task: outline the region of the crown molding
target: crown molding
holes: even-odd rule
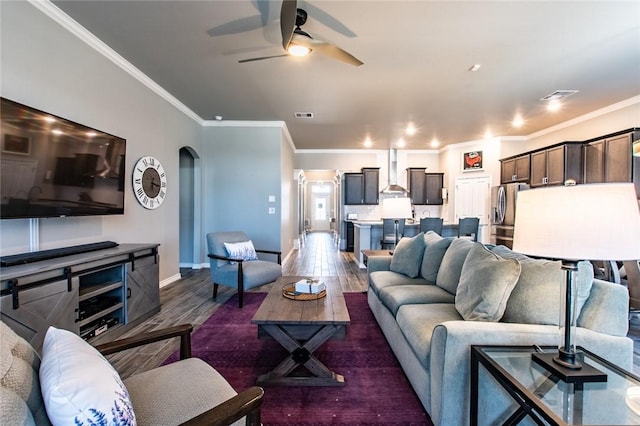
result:
[[[99,39],[76,21],[56,6],[49,0],[28,0],[31,4],[50,18],[108,59],[168,102],[193,120],[202,125],[203,119],[163,88],[132,64]]]

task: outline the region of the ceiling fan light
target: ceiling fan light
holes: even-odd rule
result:
[[[288,48],[287,50],[290,55],[297,56],[304,56],[308,55],[311,51],[312,50],[307,47],[294,44],[291,44]]]

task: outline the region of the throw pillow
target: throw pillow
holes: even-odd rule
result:
[[[510,258],[519,260],[522,266],[522,271],[519,279],[507,303],[507,307],[502,320],[506,322],[537,324],[558,325],[560,316],[560,304],[566,273],[561,267],[561,262],[544,259],[534,259],[503,246],[496,246],[491,250],[503,258]],[[574,272],[574,278],[576,305],[576,321],[579,316],[584,305],[590,294],[593,280],[593,269],[591,263],[587,261],[580,261],[578,265],[578,271]]]
[[[410,277],[414,278],[418,276],[424,251],[424,235],[422,232],[413,237],[403,237],[398,243],[392,257],[389,269],[394,272],[401,273]]]
[[[452,238],[443,238],[432,231],[428,231],[425,235],[425,250],[421,267],[421,276],[430,284],[435,284],[437,279],[438,272],[444,256],[452,241]],[[428,239],[428,234],[434,234]]]
[[[224,244],[228,257],[239,259],[246,261],[259,260],[253,244],[251,240],[247,240],[249,241],[234,243],[229,243],[225,242]],[[237,262],[231,262],[233,264]]]
[[[474,242],[468,239],[455,238],[450,244],[445,253],[437,273],[436,281],[436,285],[446,290],[450,293],[455,295],[463,265],[466,257],[469,252],[474,245]]]
[[[520,263],[514,259],[503,259],[490,251],[480,243],[474,243],[464,263],[456,293],[455,302],[456,309],[465,320],[490,321],[499,321],[503,315],[510,295],[518,280],[521,270]]]
[[[116,371],[104,357],[93,347],[78,336],[70,331],[49,327],[45,336],[42,351],[42,359],[39,374],[42,394],[47,412],[52,424],[79,425],[99,424],[104,425],[135,425],[136,421],[128,392]]]

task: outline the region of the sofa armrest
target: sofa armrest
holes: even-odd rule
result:
[[[246,426],[260,426],[260,408],[263,402],[264,391],[261,387],[253,386],[240,393],[234,397],[190,420],[181,425],[186,426],[211,425],[228,425],[246,416]]]
[[[468,424],[470,388],[470,345],[522,345],[556,346],[560,340],[557,326],[493,322],[465,321],[444,321],[435,327],[431,340],[430,365],[429,369],[431,377],[431,414],[434,424]],[[633,367],[633,341],[628,338],[609,335],[578,327],[575,342],[580,345],[627,370]],[[499,416],[502,409],[508,407],[508,397],[501,398],[497,397],[496,389],[491,388],[491,394],[496,396],[491,413]]]
[[[377,271],[386,271],[390,270],[390,266],[392,257],[390,256],[368,256],[367,265],[367,274]]]
[[[125,350],[176,337],[180,337],[180,359],[191,358],[191,344],[190,335],[194,327],[190,324],[184,324],[154,331],[138,334],[131,337],[120,339],[95,346],[98,351],[104,355],[108,355]]]

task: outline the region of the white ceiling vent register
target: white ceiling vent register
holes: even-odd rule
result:
[[[565,98],[579,92],[579,90],[557,90],[539,99],[545,101],[552,100],[556,100],[560,99]]]
[[[301,118],[308,119],[313,118],[313,113],[309,112],[295,112],[294,114],[296,118]]]

